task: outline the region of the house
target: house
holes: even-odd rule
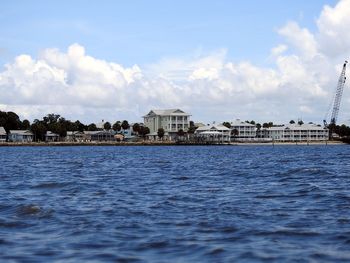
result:
[[[308,141],[312,142],[313,141],[327,141],[329,138],[329,130],[325,127],[318,125],[310,123],[311,124],[301,124],[303,125],[295,124],[291,124],[275,126],[268,128],[262,128],[262,134],[263,138],[268,138],[274,141],[291,142]]]
[[[79,131],[67,131],[67,134],[65,140],[69,142],[80,142],[84,141],[84,133]]]
[[[230,142],[231,140],[231,131],[230,129],[223,125],[216,125],[212,124],[214,125],[208,125],[197,128],[194,133],[196,138],[200,141],[207,142]]]
[[[114,132],[110,131],[105,131],[106,130],[102,131],[84,131],[84,140],[87,141],[113,141],[115,140],[114,136]]]
[[[14,142],[32,142],[34,136],[32,132],[28,130],[10,130],[8,135],[9,141]]]
[[[150,135],[156,135],[159,128],[163,128],[164,132],[168,134],[170,139],[174,139],[176,136],[179,130],[187,131],[189,127],[189,123],[191,115],[185,112],[180,109],[166,109],[164,110],[151,110],[147,115],[143,116],[144,120],[144,125],[150,129]]]
[[[7,134],[5,129],[3,128],[5,127],[0,127],[0,142],[6,142],[7,138]]]
[[[237,119],[229,124],[231,124],[231,130],[232,138],[238,141],[245,141],[254,140],[256,136],[256,125],[250,123],[244,122],[239,119]]]
[[[54,133],[50,131],[47,131],[45,135],[45,141],[48,142],[55,142],[59,141],[59,137],[60,138],[59,134]]]

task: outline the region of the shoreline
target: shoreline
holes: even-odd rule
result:
[[[332,145],[345,145],[346,143],[339,141],[335,141],[303,142],[241,142],[221,143],[217,144],[213,143],[192,143],[160,142],[149,142],[144,142],[4,142],[0,143],[0,147],[31,147],[56,147],[79,146],[282,146],[289,145],[312,146],[316,146],[325,145],[323,146]]]

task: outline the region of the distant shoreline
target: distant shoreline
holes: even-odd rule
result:
[[[295,145],[311,146],[314,145],[343,145],[347,143],[339,141],[330,141],[324,142],[318,141],[320,142],[235,142],[218,144],[212,143],[187,143],[165,142],[27,142],[20,143],[18,142],[6,142],[0,143],[0,147],[15,147],[30,146],[39,147],[58,146],[62,147],[67,146],[272,146]]]

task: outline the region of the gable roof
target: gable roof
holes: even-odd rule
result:
[[[223,125],[206,125],[208,126],[204,126],[197,128],[195,132],[198,133],[208,131],[230,131],[230,129]]]
[[[160,116],[172,116],[170,115],[177,116],[189,116],[191,115],[185,112],[180,109],[167,109],[161,110],[157,109],[159,110],[152,110],[147,114],[144,116],[143,117]]]
[[[25,135],[33,136],[33,133],[29,130],[10,130],[9,132],[10,134]]]
[[[244,126],[249,127],[247,126],[251,127],[255,127],[256,125],[239,120],[241,119],[238,119],[234,120],[232,123],[231,121],[231,126]]]

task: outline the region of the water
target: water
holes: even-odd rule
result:
[[[0,262],[6,262],[213,262],[290,261],[295,262],[350,261],[350,146],[279,146],[141,147],[0,147]]]

